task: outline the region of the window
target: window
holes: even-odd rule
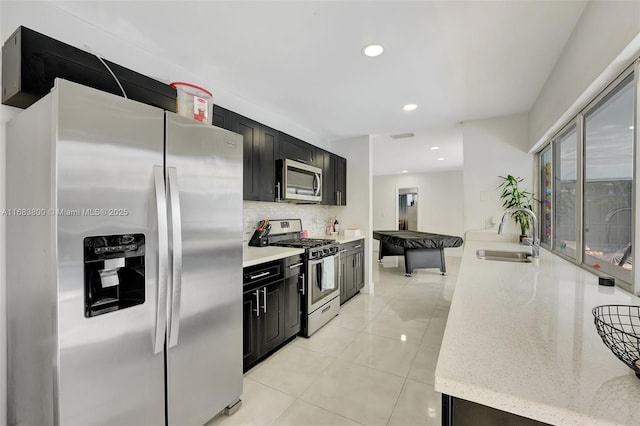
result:
[[[633,248],[635,220],[633,198],[635,187],[634,164],[634,125],[637,113],[635,109],[636,87],[634,65],[628,69],[559,131],[539,154],[540,174],[540,187],[539,194],[541,225],[541,243],[556,253],[590,270],[615,277],[624,289],[632,290],[633,276]]]
[[[549,146],[541,152],[540,157],[541,183],[540,187],[541,215],[541,243],[547,246],[551,247],[552,223],[552,154],[551,147]]]
[[[575,123],[553,142],[556,169],[554,173],[553,190],[553,197],[555,205],[555,211],[553,224],[554,234],[553,246],[558,252],[575,259],[577,242],[576,217],[577,163],[577,133]]]
[[[585,115],[584,166],[584,253],[583,262],[631,283],[632,258],[631,253],[633,211],[632,206],[633,178],[633,121],[634,108],[633,75],[630,75],[588,111]]]

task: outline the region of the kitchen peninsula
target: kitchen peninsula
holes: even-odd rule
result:
[[[640,424],[640,381],[631,370],[618,360],[602,342],[596,331],[591,311],[595,306],[609,304],[639,305],[640,298],[617,288],[599,286],[597,277],[542,249],[539,261],[520,263],[476,259],[477,249],[522,250],[523,246],[513,243],[467,240],[435,373],[435,390],[454,398],[443,398],[443,404],[453,402],[454,412],[458,400],[469,401],[501,411],[555,425],[583,425]]]

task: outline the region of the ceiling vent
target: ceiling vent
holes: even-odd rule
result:
[[[402,134],[397,134],[391,135],[391,138],[394,139],[400,139],[413,137],[416,135],[413,133],[400,133]]]

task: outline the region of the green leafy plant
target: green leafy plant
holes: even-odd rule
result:
[[[533,194],[525,190],[519,189],[519,184],[523,182],[524,179],[520,177],[515,177],[510,174],[506,176],[499,176],[501,182],[497,189],[501,191],[500,198],[503,202],[502,206],[506,209],[517,207],[533,210],[531,203],[533,199]],[[521,236],[527,236],[530,225],[530,216],[523,212],[514,212],[511,216],[519,226],[521,231]]]

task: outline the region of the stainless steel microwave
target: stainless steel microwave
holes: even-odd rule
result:
[[[318,203],[322,201],[322,169],[296,161],[289,159],[277,160],[276,167],[276,195],[277,201],[285,201],[301,203]]]

